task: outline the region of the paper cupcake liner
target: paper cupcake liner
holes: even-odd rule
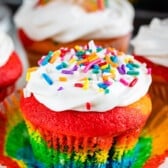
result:
[[[0,88],[0,102],[4,100],[4,98],[11,94],[14,90],[15,88],[15,84],[11,85],[6,87]]]
[[[33,41],[32,40],[31,45],[29,45],[25,44],[24,39],[23,40],[21,39],[22,42],[27,54],[27,56],[29,63],[30,66],[36,66],[38,61],[41,57],[43,55],[47,54],[49,50],[50,51],[54,51],[61,48],[62,47],[66,47],[70,48],[75,46],[76,45],[85,45],[91,40],[77,40],[72,42],[66,43],[62,43],[54,42],[51,40],[46,40],[37,42]],[[112,47],[118,49],[119,51],[126,52],[128,51],[129,43],[131,37],[131,33],[119,37],[108,39],[96,39],[94,40],[96,45],[99,45],[103,47]]]
[[[152,140],[152,148],[151,155],[144,168],[152,168],[159,167],[160,164],[163,163],[166,156],[168,157],[168,145],[167,141],[168,129],[168,102],[166,97],[167,97],[168,92],[166,84],[164,84],[154,83],[151,90],[152,92],[152,99],[153,109],[151,114],[143,130],[142,136],[146,136],[151,138]]]
[[[113,136],[107,137],[82,137],[70,136],[62,134],[57,134],[50,131],[32,126],[28,121],[27,124],[30,140],[31,146],[36,159],[41,163],[42,163],[47,167],[53,167],[57,165],[59,167],[73,167],[77,168],[92,167],[101,167],[105,168],[107,167],[111,168],[115,166],[122,167],[130,167],[134,165],[136,160],[140,160],[138,164],[142,166],[146,160],[150,155],[150,147],[148,151],[145,151],[149,154],[142,158],[137,155],[137,151],[139,151],[144,141],[138,143],[138,139],[141,129],[131,130],[118,136],[112,137]]]
[[[164,104],[168,104],[168,83],[159,82],[153,81],[152,85],[151,85],[149,93],[150,93],[152,100],[152,101],[156,101],[154,100],[158,97],[164,102],[166,103]]]

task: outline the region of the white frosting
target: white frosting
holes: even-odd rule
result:
[[[71,1],[61,0],[54,0],[46,5],[40,6],[36,6],[37,0],[25,0],[23,4],[20,9],[15,16],[15,22],[18,27],[23,29],[24,31],[31,39],[39,41],[44,39],[51,38],[55,41],[62,42],[68,42],[73,41],[77,39],[86,39],[109,38],[116,37],[127,34],[127,33],[131,32],[133,27],[132,24],[134,16],[134,12],[133,8],[128,1],[124,0],[109,0],[109,8],[102,11],[92,12],[88,12],[84,10],[81,6],[76,4]]]
[[[1,66],[5,65],[9,58],[11,54],[14,50],[14,45],[12,39],[5,33],[0,31],[0,66]]]
[[[110,78],[108,79],[111,84],[108,88],[110,93],[99,92],[98,84],[103,82],[102,77],[104,75],[110,75],[112,72],[101,72],[95,75],[90,68],[86,73],[82,68],[86,68],[78,64],[78,70],[74,71],[73,75],[68,75],[61,73],[62,69],[58,71],[56,67],[62,62],[60,56],[53,64],[49,63],[45,65],[41,66],[35,71],[31,72],[30,78],[24,90],[25,97],[29,97],[31,92],[39,102],[43,104],[50,109],[56,111],[62,111],[66,110],[71,109],[79,111],[97,111],[103,112],[107,110],[111,109],[117,106],[125,106],[130,104],[138,100],[147,93],[149,87],[151,83],[151,75],[147,73],[146,65],[135,61],[133,62],[141,66],[135,70],[139,71],[138,80],[136,84],[132,87],[127,86],[120,82],[120,79],[124,79],[129,83],[136,77],[131,75],[126,74],[122,75],[118,72],[116,68],[112,68],[115,72],[115,78]],[[83,82],[82,79],[86,77],[91,79],[88,83],[88,88],[83,88],[75,87],[74,84]],[[132,56],[122,54],[124,55],[117,57],[118,61],[118,65],[120,66],[124,63],[127,58],[133,60]],[[67,63],[72,56],[76,58],[74,50],[72,50],[65,55],[64,60]],[[46,74],[53,80],[53,84],[49,85],[42,76],[42,72]],[[102,62],[106,54],[106,49],[96,53],[100,57]],[[67,81],[65,82],[58,80],[61,75],[67,78]],[[72,64],[65,68],[63,68],[67,70],[72,69],[75,64]],[[89,110],[85,106],[88,101],[91,105],[91,109]],[[91,48],[95,51],[94,46],[90,43]],[[59,90],[60,86],[64,89]],[[128,72],[128,67],[127,69],[125,65],[125,67]]]
[[[147,25],[141,26],[139,31],[137,35],[131,42],[134,47],[134,52],[135,54],[143,56],[148,59],[154,63],[162,65],[168,67],[168,18],[166,19],[160,20],[156,18],[154,18],[151,22],[149,26]]]

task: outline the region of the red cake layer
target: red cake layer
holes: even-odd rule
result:
[[[10,58],[6,64],[1,67],[0,68],[0,89],[2,89],[2,88],[12,84],[18,79],[22,72],[22,65],[20,60],[18,56],[15,52],[13,52],[10,57]]]
[[[71,110],[66,111],[62,112],[56,112],[52,111],[41,104],[35,99],[33,95],[31,97],[25,98],[22,97],[21,102],[21,108],[23,112],[25,119],[36,127],[40,127],[41,129],[52,130],[53,132],[63,134],[75,136],[90,136],[88,137],[97,136],[107,136],[116,135],[131,129],[137,128],[141,128],[144,124],[151,110],[151,102],[149,96],[145,96],[138,101],[126,107],[117,107],[111,110],[104,112],[79,112]]]

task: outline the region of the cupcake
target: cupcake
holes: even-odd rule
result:
[[[146,62],[148,66],[152,67],[152,75],[153,81],[150,89],[150,93],[152,97],[154,103],[157,103],[157,98],[161,99],[161,100],[166,103],[164,104],[167,105],[168,95],[168,52],[167,43],[168,45],[168,35],[167,37],[168,29],[168,19],[161,19],[155,18],[151,21],[150,25],[145,25],[141,27],[137,35],[131,42],[134,48],[134,54],[138,60],[139,59],[142,62]]]
[[[95,44],[91,40],[87,45],[81,46],[76,46],[73,48],[61,48],[41,58],[38,62],[39,66],[35,67],[29,68],[27,74],[27,83],[24,89],[20,104],[22,113],[28,130],[30,142],[36,160],[41,163],[45,167],[75,167],[79,168],[86,167],[132,167],[130,166],[142,167],[145,162],[150,155],[150,151],[146,147],[146,155],[142,154],[142,143],[138,139],[141,131],[151,111],[151,103],[150,98],[147,93],[151,82],[151,75],[145,65],[135,60],[133,56],[122,53],[112,48],[105,48]]]
[[[84,0],[86,1],[74,0],[69,1],[63,0],[51,0],[47,1],[37,0],[33,1],[25,0],[20,8],[16,14],[14,18],[20,39],[27,52],[28,59],[31,66],[36,66],[37,61],[43,54],[47,54],[49,50],[53,51],[63,46],[66,47],[72,47],[76,44],[85,45],[88,41],[93,40],[98,44],[104,46],[111,46],[116,48],[124,52],[127,51],[130,37],[132,32],[133,26],[134,11],[132,6],[128,1],[118,0],[112,0],[106,1],[102,1],[99,3],[96,1]]]
[[[16,52],[15,52],[13,43],[10,37],[6,34],[2,32],[0,32],[0,102],[14,90],[17,79],[21,76],[22,71],[22,67],[21,62]]]

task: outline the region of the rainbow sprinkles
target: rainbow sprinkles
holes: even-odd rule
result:
[[[39,67],[35,67],[28,69],[27,74],[27,82],[31,79],[35,72],[37,76],[40,76],[40,85],[48,85],[47,88],[48,89],[59,93],[69,91],[70,87],[72,89],[76,88],[75,92],[81,90],[83,94],[84,90],[86,93],[92,90],[91,94],[104,94],[106,95],[113,91],[115,84],[119,85],[119,89],[124,87],[128,88],[132,88],[136,86],[138,82],[142,72],[146,75],[150,74],[151,70],[146,68],[146,65],[143,65],[136,61],[133,56],[122,53],[113,48],[104,48],[100,46],[96,46],[92,40],[87,45],[83,46],[76,46],[73,48],[61,48],[53,52],[51,50],[47,55],[42,57],[38,62]],[[89,110],[91,106],[86,105]],[[31,92],[28,86],[27,91]],[[89,100],[85,102],[90,102]],[[25,97],[27,96],[25,93]]]

